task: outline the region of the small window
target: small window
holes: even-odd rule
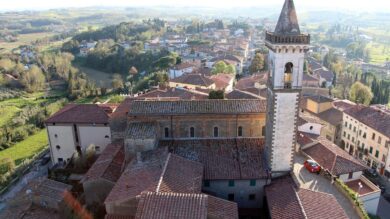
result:
[[[362,134],[362,131],[360,129],[359,131],[359,136],[363,135]]]
[[[366,133],[364,133],[363,136],[364,140],[366,137]]]
[[[56,145],[56,149],[59,150],[61,149],[60,145]]]
[[[352,126],[353,125],[349,124],[349,129],[352,130]]]
[[[311,127],[308,129],[313,130],[313,126],[309,126]]]
[[[353,132],[356,132],[356,127],[354,125],[353,130]]]
[[[249,198],[247,198],[251,201],[255,200],[256,199],[256,195],[254,194],[249,194]]]
[[[235,185],[235,181],[233,180],[229,180],[228,183],[229,188],[230,187],[234,187]]]
[[[381,140],[382,140],[380,135],[379,137],[378,135],[378,144],[381,144]]]
[[[204,187],[210,187],[210,181],[208,180],[204,180]]]
[[[369,153],[372,154],[373,152],[373,147],[370,147]]]
[[[355,140],[353,136],[352,138],[352,142],[354,143],[354,139]]]
[[[373,133],[372,136],[372,140],[375,140],[375,133]]]
[[[382,162],[386,162],[386,156],[384,155],[382,155]]]
[[[58,158],[58,162],[63,162],[63,158]]]
[[[219,131],[218,127],[214,127],[213,132],[214,137],[219,137]]]
[[[57,125],[55,124],[57,123],[52,123],[53,126]]]
[[[231,193],[229,194],[228,195],[228,200],[230,201],[234,201],[234,195],[235,194]]]
[[[100,146],[95,146],[95,150],[96,152],[100,152]]]
[[[256,180],[252,179],[251,181],[250,179],[250,186],[256,186]]]
[[[346,132],[344,130],[343,135],[345,138],[346,136]]]
[[[379,150],[376,150],[375,157],[378,158],[379,156]]]
[[[166,127],[164,129],[164,134],[165,138],[168,138],[169,136],[169,129],[170,128]]]
[[[109,138],[109,135],[105,135],[105,138]]]
[[[190,137],[193,138],[195,137],[195,128],[194,127],[190,127]]]
[[[241,137],[243,136],[243,130],[242,126],[239,126],[238,129],[238,136]]]
[[[344,123],[345,125],[346,128],[348,125],[348,123],[347,122]]]
[[[58,138],[58,135],[56,134],[53,136],[56,138]]]
[[[350,135],[349,133],[347,139],[350,140]]]
[[[348,179],[352,179],[353,175],[353,172],[349,172]]]

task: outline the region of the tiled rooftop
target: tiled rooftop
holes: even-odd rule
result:
[[[265,99],[264,97],[257,95],[254,94],[250,92],[238,90],[236,89],[227,94],[225,96],[226,99]]]
[[[104,108],[100,107],[96,104],[68,104],[59,111],[53,115],[44,122],[49,123],[88,123],[103,124],[108,123],[109,119],[109,115],[105,112]]]
[[[208,94],[200,92],[194,90],[190,90],[182,88],[170,88],[166,89],[157,89],[138,96],[137,99],[160,99],[173,98],[189,100],[196,99],[208,99]]]
[[[266,165],[263,158],[264,150],[264,139],[251,139],[227,139],[219,140],[215,139],[193,140],[160,141],[160,147],[168,146],[169,150],[190,160],[198,161],[204,165],[204,179],[208,180],[227,179],[258,179],[267,177],[266,169]]]
[[[156,137],[156,123],[152,122],[133,122],[129,123],[127,131],[127,138],[134,139],[141,139],[139,138],[146,139],[151,139]]]
[[[55,200],[59,202],[63,200],[65,192],[71,190],[72,186],[67,184],[66,184],[56,181],[48,179],[45,179],[44,181],[39,184],[37,188],[33,191],[34,195],[42,197],[47,197],[53,200]]]
[[[180,100],[178,101],[134,101],[129,111],[129,115],[179,115],[186,114],[184,115],[193,114],[238,114],[261,113],[265,113],[266,109],[266,100]]]
[[[208,87],[213,84],[214,84],[214,81],[206,77],[201,74],[194,74],[190,73],[192,74],[184,74],[176,78],[170,80],[170,82],[177,83],[188,84],[201,86]]]
[[[367,169],[368,167],[363,164],[355,158],[339,147],[328,140],[322,137],[318,137],[318,143],[310,147],[303,149],[304,152],[317,162],[324,168],[330,171],[332,174],[337,175],[360,171]]]

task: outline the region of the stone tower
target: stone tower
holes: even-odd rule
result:
[[[273,176],[277,176],[289,172],[292,168],[292,162],[294,151],[294,147],[296,140],[296,125],[298,113],[298,107],[301,88],[303,75],[304,57],[310,42],[310,35],[302,34],[300,30],[293,0],[286,0],[280,15],[274,32],[266,32],[266,38],[265,43],[269,50],[268,62],[269,66],[268,93],[266,132],[266,152],[267,160]]]

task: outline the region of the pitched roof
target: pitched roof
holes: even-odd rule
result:
[[[325,169],[329,170],[332,174],[337,175],[361,171],[369,168],[363,164],[345,151],[334,144],[328,140],[322,137],[318,137],[318,143],[310,147],[303,149],[303,151],[318,163]]]
[[[213,75],[209,78],[212,80],[213,80],[216,86],[216,89],[223,90],[227,87],[232,80],[234,80],[234,75],[230,74],[226,74],[220,73],[221,74]]]
[[[154,122],[130,122],[127,129],[127,138],[134,139],[148,139],[155,138],[156,136],[156,123]]]
[[[213,58],[209,61],[212,62],[216,62],[224,60],[228,60],[236,62],[241,62],[241,59],[243,58],[233,55],[227,54],[223,54],[223,55],[216,57]]]
[[[123,131],[126,129],[127,125],[127,114],[134,100],[133,98],[126,98],[116,109],[111,115],[109,122],[111,131]]]
[[[356,104],[348,100],[336,100],[332,103],[334,107],[334,108],[339,109],[337,110],[343,111],[347,109],[356,105]]]
[[[225,96],[226,99],[264,99],[264,97],[256,95],[250,92],[234,89],[234,90],[227,94]]]
[[[91,181],[100,179],[104,179],[112,182],[116,182],[119,178],[122,172],[122,167],[124,163],[125,159],[124,145],[123,141],[117,141],[119,142],[114,142],[106,146],[105,150],[101,154],[88,171],[82,180],[83,183]]]
[[[314,73],[319,75],[320,77],[325,79],[326,81],[331,82],[332,82],[334,77],[334,73],[331,71],[323,67],[324,68],[319,69],[315,71],[314,72]]]
[[[72,186],[70,185],[49,179],[46,179],[39,183],[39,184],[33,191],[34,195],[41,197],[45,197],[49,198],[58,202],[60,202],[63,200],[65,192],[71,190]]]
[[[108,123],[109,119],[108,114],[104,110],[104,109],[100,107],[96,104],[68,104],[63,108],[45,121],[47,123],[90,123],[101,124]]]
[[[267,98],[268,94],[268,89],[266,88],[259,88],[251,87],[253,88],[248,88],[241,90],[243,91],[251,93],[257,96],[264,97],[262,98]]]
[[[268,78],[268,73],[266,72],[263,73],[255,74],[245,77],[244,77],[237,81],[236,85],[235,86],[236,89],[243,90],[254,87],[257,83],[266,85]]]
[[[333,98],[332,100],[331,98],[320,95],[311,95],[306,97],[308,98],[306,99],[309,99],[315,102],[320,103],[333,102]]]
[[[289,175],[272,181],[272,183],[265,187],[265,193],[271,218],[276,219],[295,218],[320,219],[331,219],[335,218],[346,219],[348,218],[345,212],[333,195],[304,189],[299,189]]]
[[[141,195],[136,214],[136,219],[162,218],[160,219],[183,218],[190,219],[192,218],[197,219],[201,218],[232,219],[238,219],[238,209],[236,203],[228,201],[204,194],[167,193],[158,193],[146,192]]]
[[[331,108],[318,114],[314,114],[317,116],[322,120],[327,122],[335,126],[342,123],[343,114],[340,110],[333,108]]]
[[[263,159],[264,151],[264,140],[259,138],[245,138],[241,139],[214,139],[192,140],[177,140],[173,141],[169,140],[164,141],[160,141],[160,147],[168,147],[170,151],[187,159],[197,161],[204,165],[204,179],[208,180],[229,179],[259,179],[267,177],[267,166]]]
[[[176,78],[170,80],[170,82],[177,83],[188,84],[202,86],[208,87],[213,84],[214,84],[214,81],[206,77],[201,74],[195,74],[191,73],[189,74],[184,74]]]
[[[184,88],[170,88],[168,89],[163,89],[165,90],[158,89],[142,94],[137,97],[137,99],[156,99],[173,98],[190,100],[195,99],[208,99],[208,93],[204,93],[193,90],[189,90]]]
[[[148,219],[153,218],[168,219],[175,218],[198,219],[207,219],[207,195],[199,194],[165,193],[154,193],[148,192],[141,195],[139,203],[137,208],[136,219]]]
[[[175,70],[180,70],[192,67],[195,67],[196,65],[195,63],[183,62],[182,63],[175,66],[174,67]]]
[[[284,35],[298,35],[300,34],[300,30],[299,26],[296,12],[293,0],[286,0],[284,4],[281,12],[274,32],[277,34]]]
[[[325,193],[312,191],[307,189],[299,189],[297,192],[300,202],[303,208],[308,219],[332,219],[336,218],[341,219],[348,219],[348,217],[333,195]]]
[[[390,113],[380,109],[372,107],[368,107],[361,105],[356,105],[345,110],[344,112],[349,115],[353,117],[362,123],[372,128],[390,138]]]
[[[266,110],[266,100],[179,100],[177,101],[134,101],[131,108],[130,107],[129,115],[161,115],[204,114],[213,114],[217,113],[222,114],[241,114],[260,113],[264,113]]]

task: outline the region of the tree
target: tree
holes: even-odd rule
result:
[[[369,105],[373,97],[373,95],[369,87],[366,86],[360,82],[355,82],[352,86],[350,90],[350,100],[355,102],[356,103],[364,104],[365,105]]]
[[[264,56],[262,54],[258,53],[257,53],[253,59],[250,66],[249,67],[249,72],[253,74],[254,73],[258,72],[264,69]]]
[[[215,63],[211,71],[212,74],[224,73],[227,74],[235,74],[236,70],[234,65],[230,64],[227,65],[224,61],[219,61]]]
[[[26,91],[31,92],[37,91],[43,88],[45,83],[45,77],[39,67],[35,65],[33,65],[28,71],[24,72],[23,73],[21,76],[21,80],[20,80],[22,84],[26,89]]]
[[[112,81],[112,85],[113,89],[118,90],[122,89],[124,88],[124,84],[122,78],[120,74],[114,74],[113,77]]]
[[[216,91],[210,91],[209,95],[209,99],[224,99],[224,91],[220,90]]]
[[[13,61],[7,58],[5,59],[0,59],[0,71],[2,70],[6,72],[7,73],[9,72],[14,68],[15,64],[16,63],[12,62]]]

